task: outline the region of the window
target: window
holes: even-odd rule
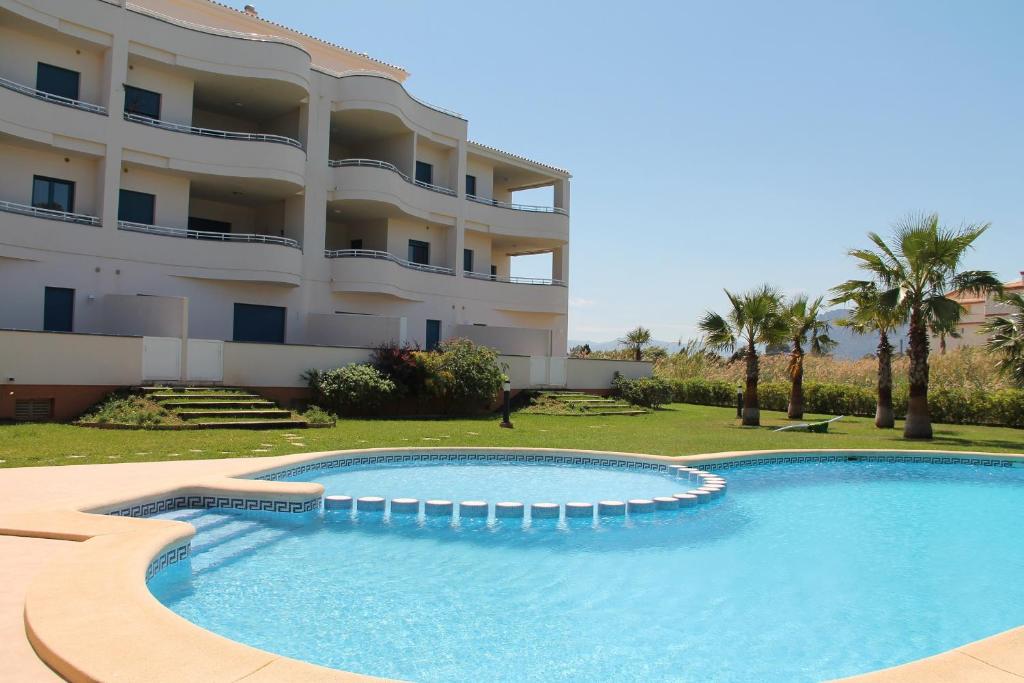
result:
[[[79,100],[79,92],[80,74],[74,71],[39,62],[37,68],[36,89],[47,93],[74,100]]]
[[[74,182],[41,176],[33,176],[32,207],[62,211],[70,213],[74,211]]]
[[[41,399],[15,399],[14,419],[21,421],[45,420],[53,417],[53,398],[43,398]]]
[[[286,309],[282,307],[236,303],[234,305],[233,340],[239,342],[255,342],[284,343],[285,335],[285,321]]]
[[[134,191],[121,189],[119,195],[118,220],[149,225],[154,224],[155,195]]]
[[[476,183],[476,177],[472,175],[467,174],[465,178],[466,184],[466,194],[468,195],[477,196]]]
[[[44,295],[44,312],[43,327],[44,331],[69,332],[73,331],[74,303],[75,290],[70,288],[46,287]]]
[[[350,249],[355,250],[363,250],[363,239],[352,239],[350,242]]]
[[[473,258],[474,254],[473,250],[469,249],[464,249],[463,270],[467,272],[473,272]]]
[[[140,115],[155,119],[160,119],[161,99],[161,94],[132,86],[124,85],[125,94],[124,109],[125,113],[131,113]]]
[[[415,168],[415,177],[416,181],[428,184],[433,184],[433,166],[428,163],[420,161],[416,161]]]
[[[409,240],[408,247],[408,260],[416,264],[429,265],[429,243],[416,240]]]
[[[226,233],[231,233],[231,223],[222,221],[190,216],[188,219],[188,229],[201,232]]]
[[[441,321],[428,319],[426,322],[426,351],[432,351],[436,349],[440,342],[441,332]]]
[[[497,266],[495,265],[491,265],[490,268],[490,275],[492,280],[496,279],[497,275]]]

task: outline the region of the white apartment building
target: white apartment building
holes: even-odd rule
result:
[[[402,340],[428,347],[450,336],[468,337],[512,355],[563,357],[566,351],[570,176],[566,171],[468,140],[465,118],[417,99],[404,88],[405,70],[259,18],[254,9],[239,10],[207,0],[0,0],[0,292],[0,328],[356,347]],[[542,279],[512,278],[509,264],[518,255],[552,253],[551,275]],[[514,204],[516,190],[551,187],[550,206]]]

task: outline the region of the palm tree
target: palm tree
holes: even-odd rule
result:
[[[759,365],[757,346],[780,343],[785,337],[786,325],[781,315],[782,295],[774,288],[768,285],[764,285],[747,293],[735,294],[724,290],[732,308],[725,316],[709,311],[700,320],[699,327],[705,336],[705,344],[712,350],[743,353],[746,363],[746,386],[742,416],[742,425],[759,426],[760,416],[758,395]]]
[[[618,340],[619,343],[624,345],[633,352],[635,361],[642,361],[643,348],[649,344],[651,340],[651,331],[643,326],[639,326],[634,329],[626,333],[624,337]]]
[[[960,322],[960,318],[963,311],[957,311],[957,315],[953,318],[932,321],[930,328],[931,335],[938,337],[940,355],[945,355],[947,351],[947,338],[958,339],[963,337],[957,329]]]
[[[982,330],[990,335],[986,345],[988,350],[1000,357],[996,365],[1004,372],[1011,377],[1015,384],[1024,388],[1024,297],[1019,293],[1006,293],[997,297],[997,301],[1007,306],[1011,310],[1006,314],[997,316],[983,325]]]
[[[804,363],[804,345],[806,344],[813,355],[824,355],[833,349],[837,342],[828,336],[830,328],[829,322],[818,319],[822,308],[823,296],[811,301],[802,294],[783,304],[781,314],[787,329],[786,336],[791,348],[788,368],[791,382],[791,389],[787,415],[791,419],[802,419],[804,411],[803,381]]]
[[[962,311],[961,304],[945,295],[949,291],[977,294],[1000,289],[1000,282],[991,271],[958,271],[964,255],[988,228],[989,224],[966,225],[955,230],[941,225],[937,214],[909,216],[895,225],[891,245],[875,232],[867,234],[877,249],[853,249],[848,253],[860,261],[859,267],[872,273],[885,289],[881,295],[886,303],[904,309],[909,320],[908,349],[910,358],[908,408],[904,430],[904,438],[932,438],[932,429],[928,406],[929,365],[929,330],[933,325],[958,317]]]
[[[892,363],[893,347],[889,340],[889,334],[894,332],[904,321],[904,317],[899,309],[886,305],[875,282],[850,280],[832,289],[835,296],[830,303],[835,304],[845,304],[850,303],[854,305],[849,317],[836,321],[840,326],[847,327],[857,334],[866,334],[877,333],[879,337],[877,352],[878,367],[877,372],[877,394],[875,424],[877,428],[893,428],[895,423],[892,396]]]

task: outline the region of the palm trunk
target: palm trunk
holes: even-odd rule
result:
[[[941,333],[939,338],[940,346],[940,355],[946,355],[947,348],[946,339],[946,333]]]
[[[877,380],[878,378],[877,390],[878,394],[875,421],[876,428],[894,428],[894,412],[892,400],[892,348],[885,330],[880,330],[880,340],[877,348],[878,364]]]
[[[744,395],[744,404],[742,414],[742,426],[760,426],[760,417],[758,391],[759,371],[759,361],[755,346],[752,342],[748,347],[746,355],[746,387]]]
[[[642,359],[642,350],[639,346],[634,348],[634,360],[637,361],[641,361]]]
[[[933,435],[928,406],[928,395],[929,373],[928,357],[929,347],[927,331],[920,310],[912,311],[909,333],[909,355],[910,359],[909,376],[909,391],[908,408],[904,431],[904,438],[930,439]]]
[[[792,353],[790,358],[789,369],[791,380],[791,390],[788,407],[787,415],[789,419],[802,419],[804,411],[804,400],[802,384],[803,374],[803,352],[798,339],[794,340]]]

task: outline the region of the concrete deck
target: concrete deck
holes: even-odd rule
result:
[[[355,451],[238,459],[0,469],[0,611],[0,681],[61,681],[51,666],[69,680],[226,681],[369,681],[368,677],[323,668],[245,646],[200,629],[164,608],[149,592],[144,580],[147,565],[164,549],[189,539],[194,529],[184,523],[93,514],[125,504],[183,493],[243,494],[279,500],[299,499],[323,492],[318,484],[260,481],[233,478],[314,460],[364,453]],[[860,683],[972,681],[998,683],[1024,680],[1024,626],[926,659],[849,679]],[[694,465],[771,456],[765,451],[671,458],[636,454],[616,454],[652,461]],[[977,454],[989,458],[1024,462],[1024,455]],[[110,645],[132,641],[132,649]],[[444,449],[475,451],[508,449]]]

